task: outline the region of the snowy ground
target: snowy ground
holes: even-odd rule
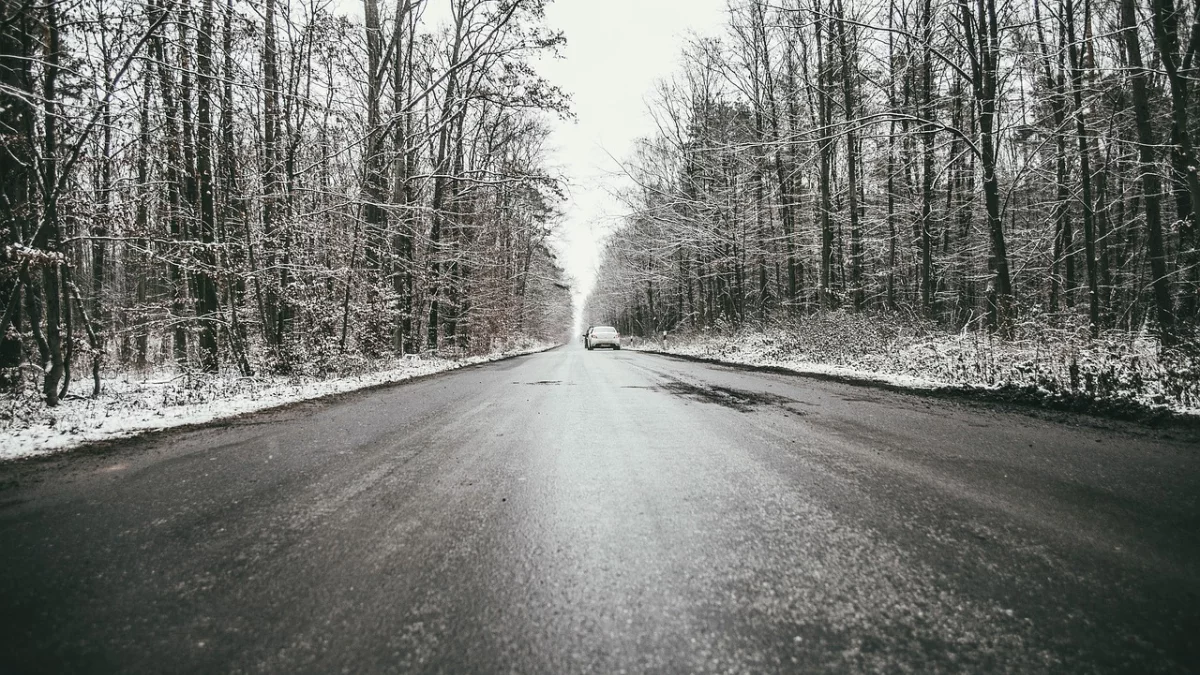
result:
[[[1134,406],[1148,413],[1159,411],[1200,418],[1200,386],[1195,359],[1163,359],[1156,342],[1143,336],[1115,335],[1099,339],[1081,338],[1066,331],[1055,334],[1039,333],[1005,341],[983,334],[934,332],[880,324],[838,312],[808,319],[800,325],[701,332],[631,345],[636,348],[739,364],[782,368],[796,372],[829,375],[917,389],[962,388],[1012,392],[1043,401],[1094,402],[1111,410]]]
[[[714,344],[691,340],[668,340],[664,342],[647,342],[633,348],[642,351],[649,351],[680,355],[744,365],[782,368],[803,374],[825,375],[867,382],[877,382],[899,387],[918,389],[937,389],[951,385],[951,383],[916,376],[877,371],[859,367],[829,364],[798,359],[769,358],[764,352],[747,349],[732,351],[716,348]]]
[[[551,344],[539,344],[489,355],[456,359],[410,357],[384,364],[384,368],[342,378],[288,377],[193,376],[162,372],[143,377],[126,374],[104,379],[100,397],[69,396],[53,410],[28,399],[0,399],[0,426],[0,461],[58,452],[92,442],[115,439],[166,428],[208,422],[300,401],[404,380],[458,368],[477,363],[549,349]],[[91,380],[74,384],[73,391],[91,388]]]

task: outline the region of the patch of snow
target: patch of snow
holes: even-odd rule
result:
[[[1063,396],[1132,403],[1185,415],[1200,415],[1200,384],[1195,376],[1200,365],[1193,356],[1164,356],[1156,340],[1144,335],[1115,333],[1094,339],[1066,330],[1026,331],[1019,339],[1003,340],[986,333],[937,331],[928,327],[878,321],[841,312],[832,312],[810,317],[800,324],[716,329],[671,335],[665,340],[644,341],[631,347],[731,363],[781,368],[803,374],[829,375],[917,389],[960,387],[993,390],[1009,387],[1039,392],[1048,397]]]
[[[37,403],[34,410],[15,414],[20,401],[2,401],[0,405],[9,405],[7,427],[0,429],[0,461],[29,457],[64,451],[94,442],[130,437],[142,433],[224,419],[300,401],[401,381],[507,357],[542,351],[554,345],[536,344],[522,349],[456,359],[429,357],[397,359],[387,363],[385,369],[343,377],[322,379],[310,376],[264,376],[245,378],[234,375],[183,375],[172,373],[155,373],[153,378],[139,379],[128,374],[102,378],[102,392],[98,398],[70,396],[53,409]],[[89,381],[76,383],[76,389],[92,386]]]

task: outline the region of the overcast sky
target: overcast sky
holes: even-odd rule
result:
[[[716,35],[726,19],[726,0],[555,0],[547,10],[547,25],[564,32],[568,41],[560,60],[541,60],[537,70],[571,95],[576,119],[557,124],[554,135],[554,161],[570,181],[571,199],[564,207],[566,215],[562,236],[562,263],[587,292],[593,276],[603,235],[621,208],[607,195],[618,167],[614,160],[627,159],[637,138],[650,135],[655,128],[645,106],[656,82],[674,73],[683,45],[690,35]]]

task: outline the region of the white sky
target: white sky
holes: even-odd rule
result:
[[[608,195],[620,182],[616,176],[617,162],[630,157],[636,139],[651,135],[655,129],[646,107],[656,82],[668,77],[676,70],[684,44],[690,35],[716,35],[726,19],[726,0],[556,0],[547,8],[547,25],[564,33],[568,42],[559,60],[544,59],[536,65],[539,72],[570,94],[576,120],[558,123],[554,131],[554,162],[570,181],[570,200],[563,206],[566,214],[560,250],[564,267],[577,281],[577,296],[591,289],[604,235],[621,213],[621,206]]]

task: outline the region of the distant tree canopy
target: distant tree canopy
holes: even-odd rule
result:
[[[376,355],[430,350],[485,351],[513,336],[557,337],[569,322],[571,295],[546,241],[557,218],[561,189],[545,167],[546,115],[567,114],[566,96],[538,76],[530,64],[537,55],[557,50],[564,38],[542,27],[545,0],[396,0],[387,6],[364,0],[361,24],[332,13],[330,3],[229,0],[5,0],[0,5],[0,297],[4,307],[0,352],[0,385],[12,391],[35,370],[46,402],[53,405],[68,388],[73,364],[89,362],[97,388],[102,362],[135,368],[166,362],[211,372],[228,365],[241,371],[313,369],[336,354]]]
[[[1195,332],[1200,304],[1200,259],[1196,209],[1200,204],[1195,145],[1200,98],[1189,94],[1197,79],[1200,5],[1159,0],[1005,2],[1001,0],[730,0],[730,21],[722,38],[700,40],[687,47],[679,75],[662,85],[652,107],[660,132],[645,140],[626,168],[637,187],[627,195],[631,215],[609,243],[587,315],[641,333],[802,316],[819,309],[908,312],[958,329],[972,324],[1006,332],[1018,321],[1081,322],[1092,331],[1150,328],[1168,343]]]

